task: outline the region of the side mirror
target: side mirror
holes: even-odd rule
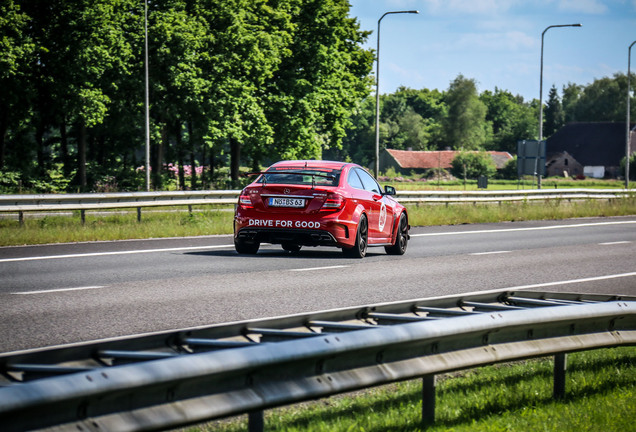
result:
[[[387,185],[387,186],[384,187],[385,192],[384,195],[387,195],[392,196],[396,195],[396,189],[392,186]]]

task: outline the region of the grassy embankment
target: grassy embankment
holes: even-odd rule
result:
[[[112,212],[105,216],[87,213],[85,225],[81,225],[78,211],[73,217],[48,215],[36,217],[27,216],[24,225],[20,226],[16,220],[0,219],[0,246],[70,242],[209,235],[214,234],[230,234],[232,230],[232,207],[216,208],[209,206],[196,208],[192,212],[156,211],[144,210],[141,223],[137,222],[135,209],[126,213]],[[455,224],[509,221],[558,219],[583,217],[636,215],[636,196],[629,199],[610,202],[602,200],[567,203],[556,201],[533,203],[529,202],[504,204],[464,205],[408,205],[411,226],[451,225]],[[583,187],[620,188],[619,182],[597,181],[559,181],[558,188]],[[401,183],[392,183],[400,190],[441,189],[429,183]],[[498,181],[491,189],[517,189],[517,182]],[[444,183],[444,190],[464,189],[460,181]],[[543,182],[545,187],[558,181],[552,180]],[[476,189],[473,181],[468,188]]]
[[[557,401],[552,398],[552,360],[542,359],[502,364],[464,371],[459,373],[438,376],[436,391],[436,424],[425,430],[433,432],[450,431],[456,432],[495,431],[546,431],[571,432],[590,431],[619,432],[633,430],[636,419],[636,346],[569,354],[565,399]],[[285,407],[267,411],[265,417],[266,431],[356,432],[361,431],[421,431],[421,384],[418,379],[348,395],[338,396],[311,403]],[[190,428],[189,431],[239,432],[247,430],[246,419],[240,418]]]

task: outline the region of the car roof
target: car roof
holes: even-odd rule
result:
[[[338,170],[342,169],[345,165],[355,165],[350,163],[335,161],[311,160],[294,160],[292,161],[281,161],[276,163],[271,166],[274,167],[293,167],[314,168],[318,168]]]

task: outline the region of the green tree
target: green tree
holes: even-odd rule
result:
[[[270,95],[267,101],[266,112],[274,130],[273,152],[283,159],[302,158],[321,158],[324,149],[340,149],[347,130],[351,125],[351,114],[363,98],[368,95],[371,82],[369,74],[373,60],[372,52],[361,47],[368,36],[367,32],[360,31],[358,22],[349,16],[349,2],[342,0],[291,0],[291,18],[294,28],[292,41],[277,71],[267,82],[267,91]]]
[[[121,24],[130,20],[130,12],[135,2],[126,0],[98,0],[94,1],[78,0],[59,0],[50,2],[23,2],[24,9],[32,19],[31,34],[37,48],[30,64],[30,72],[34,90],[32,126],[34,134],[39,175],[43,177],[59,154],[66,174],[71,173],[71,163],[77,167],[77,185],[83,188],[87,185],[87,174],[88,143],[94,143],[93,154],[102,155],[108,151],[92,136],[92,129],[102,124],[107,117],[114,93],[132,58],[132,53],[127,37],[128,29]],[[76,158],[71,159],[69,132],[71,128],[76,146]]]
[[[458,149],[474,150],[482,148],[487,141],[492,129],[486,121],[486,106],[479,100],[475,80],[466,78],[460,74],[451,84],[446,94],[445,102],[448,107],[448,114],[443,124],[447,143],[451,148]]]
[[[179,169],[179,185],[184,188],[184,175],[183,168],[185,156],[184,129],[185,123],[203,110],[203,103],[211,88],[211,84],[208,78],[209,72],[202,67],[208,55],[210,40],[208,25],[195,6],[179,0],[155,4],[149,16],[149,79],[151,86],[150,98],[154,130],[152,160],[153,183],[157,189],[161,187],[163,165],[166,158],[177,162]]]
[[[625,117],[626,105],[627,79],[626,74],[616,73],[613,78],[606,77],[596,80],[584,88],[576,106],[575,116],[577,121],[624,121]]]
[[[441,123],[446,113],[446,108],[442,100],[443,96],[439,91],[432,92],[427,89],[417,90],[401,87],[395,93],[381,96],[381,148],[424,150],[436,149],[441,141],[442,131]]]
[[[399,119],[399,126],[401,131],[404,136],[402,144],[403,148],[415,150],[429,150],[428,144],[430,141],[431,134],[430,127],[433,122],[429,119],[425,119],[410,106]]]
[[[537,112],[532,104],[524,102],[522,96],[514,96],[512,93],[495,88],[495,92],[485,91],[480,95],[480,99],[487,107],[486,121],[490,123],[493,131],[492,139],[486,144],[486,148],[497,151],[507,151],[512,153],[516,152],[517,141],[531,138],[537,135]]]
[[[570,122],[576,121],[576,117],[577,105],[581,96],[582,92],[583,86],[571,83],[567,83],[569,85],[563,86],[562,93],[562,107],[564,114],[564,123],[566,124]]]
[[[548,99],[544,112],[544,125],[543,134],[545,138],[549,137],[559,130],[565,123],[565,115],[558,94],[557,88],[553,85],[549,92]]]
[[[368,97],[364,99],[360,105],[352,110],[351,125],[347,130],[347,135],[343,138],[342,147],[339,149],[329,148],[323,154],[324,158],[336,160],[350,160],[365,166],[371,166],[374,160],[375,154],[374,144],[375,140],[375,98]]]
[[[14,0],[5,0],[0,5],[0,51],[2,55],[0,59],[0,170],[4,168],[6,151],[5,147],[9,131],[18,128],[20,124],[29,114],[29,107],[32,100],[32,88],[29,78],[28,61],[34,54],[35,47],[28,32],[30,21],[29,17]]]
[[[460,151],[450,164],[452,164],[451,173],[455,176],[459,178],[475,179],[480,176],[493,177],[496,173],[496,166],[492,158],[487,152],[471,151]]]

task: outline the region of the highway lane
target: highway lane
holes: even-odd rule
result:
[[[305,248],[298,254],[288,254],[277,246],[265,246],[254,258],[235,254],[230,236],[223,236],[0,248],[0,352],[232,321],[383,302],[487,290],[514,289],[554,290],[636,295],[636,217],[552,221],[413,228],[407,255],[400,257],[387,256],[381,248],[371,249],[364,260],[347,259],[335,248]]]

